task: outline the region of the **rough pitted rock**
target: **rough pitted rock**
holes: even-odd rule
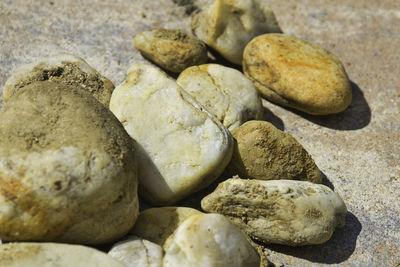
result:
[[[178,73],[191,66],[203,64],[207,62],[207,50],[206,46],[202,41],[179,30],[159,29],[152,29],[154,30],[144,31],[137,34],[134,41],[135,47],[141,52],[143,56],[149,59],[165,70]]]
[[[266,99],[284,106],[291,107],[310,114],[317,115],[322,115],[338,113],[346,109],[350,104],[352,97],[352,87],[346,72],[338,57],[316,44],[294,37],[282,34],[265,34],[254,39],[246,46],[243,58],[243,66],[244,74],[251,80]]]
[[[317,183],[322,183],[322,173],[317,166],[312,158],[299,142],[289,134],[281,131],[268,122],[262,121],[249,121],[231,132],[235,140],[234,150],[231,161],[226,170],[232,175],[238,175],[242,178],[265,180],[275,180],[279,179],[296,180],[302,180]]]
[[[225,215],[241,228],[250,236],[265,243],[273,243],[294,246],[321,244],[329,240],[336,227],[344,226],[347,210],[343,201],[338,195],[326,186],[303,181],[283,180],[264,181],[260,180],[248,180],[233,178],[220,183],[214,192],[204,198],[201,202],[202,209],[208,212],[213,212]]]
[[[239,126],[248,120],[261,119],[263,114],[263,106],[257,90],[254,86],[251,81],[246,78],[240,71],[217,64],[205,64],[198,66],[190,67],[182,72],[177,79],[177,83],[201,104],[221,121],[225,127],[231,131]]]
[[[129,135],[137,141],[138,161],[140,185],[139,191],[142,197],[152,204],[165,205],[173,203],[211,184],[223,171],[231,158],[233,146],[233,139],[229,132],[218,120],[199,104],[184,90],[164,73],[155,67],[143,64],[134,64],[128,71],[126,80],[114,90],[110,103],[110,108],[124,126]]]
[[[60,54],[55,56],[43,59],[36,63],[25,65],[13,71],[12,75],[7,81],[4,88],[3,97],[5,102],[21,88],[36,81],[50,81],[59,82],[67,85],[78,86],[88,91],[100,102],[107,107],[108,107],[112,92],[114,90],[114,86],[112,82],[103,76],[94,69],[85,61],[81,58],[70,54]]]
[[[63,84],[46,81],[32,83],[18,90],[2,109],[0,115],[0,238],[6,240],[32,240],[80,243],[102,243],[115,240],[126,234],[135,222],[138,212],[137,185],[137,174],[133,142],[120,123],[113,114],[86,91],[78,87],[70,87]]]

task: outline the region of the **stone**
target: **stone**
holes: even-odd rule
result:
[[[75,245],[55,243],[35,243],[31,242],[27,243],[23,242],[17,243],[8,243],[0,246],[0,266],[15,267],[22,267],[26,266],[33,267],[67,267],[74,266],[97,267],[124,267],[125,265],[102,252],[95,249],[79,245]]]
[[[202,11],[194,16],[192,20],[192,29],[195,35],[209,46],[220,54],[226,59],[234,64],[241,65],[243,57],[243,51],[248,42],[256,36],[266,33],[277,32],[281,32],[280,28],[273,12],[263,5],[259,5],[256,0],[216,0],[209,6],[204,7]]]
[[[162,265],[163,251],[162,247],[156,244],[144,239],[138,238],[140,237],[131,236],[126,239],[115,244],[107,254],[117,260],[123,263],[128,267],[137,267],[141,266],[146,267],[161,267]]]
[[[114,241],[126,234],[133,225],[138,214],[137,173],[133,142],[116,117],[87,91],[80,88],[48,81],[32,83],[18,90],[9,100],[0,113],[0,239],[11,241],[51,241],[86,244],[96,244]]]
[[[154,205],[168,205],[208,186],[221,174],[231,159],[233,144],[232,138],[228,130],[204,108],[197,103],[192,97],[164,73],[155,67],[143,64],[135,64],[130,67],[125,81],[114,90],[110,103],[110,109],[122,123],[131,137],[137,141],[136,146],[139,171],[138,175],[140,182],[139,192],[146,201]]]
[[[202,209],[208,212],[220,213],[226,216],[239,226],[251,237],[265,243],[273,243],[292,246],[314,245],[323,243],[329,240],[336,227],[343,227],[347,210],[345,204],[339,195],[326,186],[305,181],[285,180],[246,180],[235,177],[219,184],[215,191],[204,198],[201,202]]]
[[[137,34],[134,41],[134,45],[141,53],[145,57],[164,69],[175,73],[179,73],[189,67],[206,63],[208,58],[206,45],[202,41],[179,30],[159,29],[154,29],[152,30],[144,31]]]
[[[254,267],[260,266],[260,258],[256,250],[251,246],[243,232],[222,215],[216,214],[201,214],[192,216],[183,222],[176,230],[173,235],[169,238],[164,246],[165,254],[163,261],[163,267],[177,266],[210,267],[239,267],[243,266]]]
[[[317,166],[311,156],[297,140],[289,134],[279,130],[269,122],[263,121],[249,121],[231,132],[235,140],[234,150],[231,161],[227,168],[228,173],[248,179],[271,180],[285,179],[286,180],[300,180],[318,183],[322,183],[322,173]]]
[[[135,224],[130,233],[150,241],[161,246],[163,246],[165,242],[184,221],[190,217],[196,215],[202,214],[203,213],[193,208],[181,207],[161,207],[159,208],[152,208],[142,211],[139,215]]]
[[[294,37],[282,34],[265,34],[254,39],[247,45],[244,52],[243,65],[244,74],[251,80],[266,99],[281,105],[289,107],[314,115],[324,115],[338,113],[346,109],[351,102],[352,96],[352,87],[346,72],[338,57],[316,44]]]
[[[231,131],[239,126],[248,120],[261,119],[263,114],[263,106],[257,90],[250,80],[248,80],[240,71],[217,64],[203,64],[205,65],[195,66],[188,68],[181,73],[176,82],[195,99],[214,115],[227,128]]]
[[[3,93],[4,102],[6,101],[21,88],[36,81],[50,81],[59,82],[67,85],[78,86],[89,91],[99,102],[108,107],[110,98],[114,87],[113,83],[95,70],[85,61],[81,58],[70,54],[60,54],[58,55],[42,59],[36,63],[24,65],[14,70],[11,76],[6,82]]]

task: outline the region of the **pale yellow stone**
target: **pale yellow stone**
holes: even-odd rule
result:
[[[183,222],[169,239],[164,246],[165,254],[163,261],[163,267],[189,266],[194,267],[240,267],[244,266],[251,267],[258,267],[260,264],[260,258],[257,252],[251,245],[242,231],[223,216],[218,214],[202,214],[192,216]]]
[[[114,87],[113,83],[95,70],[82,58],[69,54],[61,54],[43,59],[35,63],[24,65],[13,71],[12,75],[6,82],[3,92],[4,101],[7,101],[17,91],[24,86],[36,81],[46,81],[46,80],[63,83],[68,85],[79,86],[88,91],[100,102],[104,105],[108,107],[110,98]]]
[[[202,214],[201,212],[195,209],[183,207],[163,207],[159,208],[153,208],[142,211],[139,215],[134,227],[130,232],[135,235],[155,243],[161,246],[163,246],[168,237],[171,236],[178,226],[187,219],[192,216]]]
[[[263,114],[263,106],[257,90],[250,80],[248,80],[240,71],[217,64],[205,64],[188,68],[178,76],[177,83],[200,103],[204,106],[223,123],[223,125],[231,131],[245,122],[250,120],[261,119]]]
[[[323,115],[337,113],[342,111],[348,107],[351,102],[352,96],[352,88],[345,70],[339,59],[333,54],[313,43],[294,37],[282,34],[266,34],[253,39],[246,47],[244,53],[243,66],[244,74],[251,80],[266,99],[284,106],[291,107],[310,114],[317,115]]]
[[[118,260],[126,265],[126,267],[161,267],[162,265],[163,251],[162,247],[154,243],[144,239],[135,236],[131,236],[126,239],[115,244],[108,253],[112,257],[117,260]]]
[[[46,81],[32,83],[17,91],[0,111],[0,238],[6,240],[53,241],[86,244],[94,244],[114,241],[127,233],[134,224],[138,214],[137,177],[137,168],[132,140],[112,113],[85,90],[60,83]]]
[[[201,202],[202,209],[208,212],[215,212],[225,215],[252,237],[266,243],[274,243],[293,246],[311,245],[324,243],[330,239],[336,227],[344,226],[347,209],[339,195],[326,186],[305,181],[285,180],[248,180],[233,178],[220,183],[214,192],[204,198]]]
[[[9,267],[70,267],[74,266],[97,267],[124,267],[124,264],[114,259],[110,256],[102,252],[95,249],[78,245],[74,245],[55,243],[9,243],[0,245],[0,266]]]
[[[164,73],[157,68],[149,65],[137,64],[130,67],[128,71],[126,80],[114,90],[110,103],[110,109],[122,123],[131,137],[137,141],[138,160],[140,187],[140,193],[149,203],[165,205],[173,203],[211,184],[223,171],[231,159],[233,140],[228,130],[205,109],[201,106],[185,91]]]
[[[273,12],[259,4],[254,0],[216,0],[209,6],[204,7],[202,11],[194,16],[192,22],[192,29],[195,35],[204,42],[219,53],[228,60],[238,65],[242,65],[243,51],[247,43],[256,36],[266,33],[275,32],[281,32],[280,28]]]
[[[159,29],[152,29],[154,30],[144,31],[137,34],[134,41],[135,47],[141,52],[143,56],[149,59],[164,69],[172,72],[179,73],[191,66],[203,64],[207,62],[207,50],[206,46],[202,41],[179,30]]]

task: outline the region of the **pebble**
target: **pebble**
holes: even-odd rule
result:
[[[220,54],[226,59],[235,64],[242,65],[243,51],[248,42],[256,36],[266,33],[275,32],[281,32],[280,28],[273,12],[264,6],[258,4],[257,0],[215,0],[209,6],[205,6],[202,11],[194,16],[192,20],[192,29],[195,35],[209,46]]]
[[[87,244],[96,244],[114,241],[127,233],[134,224],[138,214],[137,179],[137,170],[132,140],[112,113],[100,103],[88,92],[78,87],[68,86],[62,83],[45,81],[32,83],[18,90],[2,109],[0,113],[0,239],[11,241],[51,241]]]
[[[231,161],[227,168],[228,173],[248,179],[271,180],[285,179],[288,180],[302,180],[317,183],[322,183],[322,173],[319,169],[310,155],[298,141],[289,134],[281,131],[268,122],[264,121],[254,121],[247,122],[231,132],[235,140],[234,150]]]
[[[162,205],[172,204],[185,197],[208,186],[221,174],[231,159],[233,144],[233,140],[228,130],[205,109],[198,104],[190,95],[164,73],[157,68],[150,65],[140,64],[134,64],[128,71],[126,80],[114,90],[110,103],[110,109],[122,123],[130,136],[135,140],[138,153],[138,161],[140,186],[139,191],[142,197],[151,204]]]
[[[179,30],[159,29],[152,29],[154,30],[145,31],[138,33],[135,38],[134,43],[135,47],[140,51],[143,56],[149,59],[162,68],[175,73],[179,73],[191,66],[203,64],[207,62],[207,50],[206,46],[202,41]]]
[[[338,113],[346,109],[351,102],[352,96],[352,87],[348,77],[344,68],[338,57],[316,44],[294,37],[282,34],[266,34],[257,37],[250,42],[245,48],[243,61],[243,70],[245,75],[251,80],[266,99],[281,105],[289,107],[314,115],[324,115]]]
[[[195,66],[188,68],[181,73],[176,82],[195,99],[214,115],[223,125],[231,131],[239,126],[248,120],[261,119],[263,114],[263,106],[257,90],[250,80],[248,80],[240,71],[217,64],[203,64],[205,65]]]
[[[305,181],[285,180],[272,180],[268,181],[258,180],[246,180],[235,177],[220,183],[214,192],[204,198],[201,202],[202,209],[208,212],[213,212],[223,214],[240,227],[251,237],[265,243],[273,243],[292,246],[314,245],[323,243],[329,240],[336,227],[344,227],[347,209],[339,195],[326,186]]]

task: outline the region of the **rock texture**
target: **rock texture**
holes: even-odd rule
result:
[[[281,131],[268,122],[262,121],[249,121],[231,132],[235,140],[234,150],[231,161],[226,170],[232,175],[238,175],[242,178],[265,180],[277,180],[281,179],[310,181],[316,183],[322,183],[322,174],[312,158],[298,141],[289,134]]]
[[[263,109],[261,100],[255,87],[240,71],[217,64],[203,64],[205,65],[191,67],[182,72],[177,79],[178,84],[208,110],[227,128],[231,131],[239,126],[248,120],[261,119],[263,114]]]
[[[260,180],[245,180],[238,178],[233,178],[227,180],[219,185],[214,192],[204,198],[201,202],[202,207],[205,211],[219,213],[225,215],[252,237],[265,243],[273,243],[294,246],[312,245],[324,243],[330,239],[336,227],[344,227],[347,210],[345,204],[339,196],[326,186],[303,181],[283,180],[264,181]]]
[[[126,267],[137,267],[141,266],[146,267],[162,267],[163,250],[160,246],[147,240],[143,239],[133,236],[129,236],[128,238],[115,244],[108,253],[112,257],[117,260],[125,264]]]
[[[322,245],[291,248],[280,246],[268,246],[267,250],[274,261],[280,261],[286,266],[396,266],[400,261],[398,246],[400,242],[400,203],[398,193],[400,189],[400,148],[395,141],[400,139],[399,107],[400,59],[399,49],[400,45],[400,2],[391,0],[372,1],[356,0],[289,0],[285,1],[259,0],[260,4],[273,10],[284,33],[317,43],[337,55],[343,63],[353,86],[353,101],[343,113],[320,117],[297,113],[264,100],[264,119],[296,138],[313,157],[316,163],[326,176],[325,183],[334,188],[344,200],[349,211],[345,227],[336,231],[328,242]],[[133,47],[133,38],[141,31],[162,27],[190,32],[191,17],[186,14],[186,8],[178,6],[171,0],[150,1],[146,0],[135,0],[134,3],[121,0],[115,0],[112,5],[107,1],[91,0],[77,2],[65,0],[52,1],[2,0],[0,6],[0,94],[6,81],[10,77],[13,70],[22,65],[34,62],[39,58],[66,52],[79,55],[115,84],[119,84],[124,80],[126,71],[132,63],[145,61]],[[200,5],[206,0],[198,0]],[[3,103],[0,97],[0,109]]]
[[[19,89],[0,112],[0,238],[9,241],[19,240],[56,241],[86,244],[93,244],[113,241],[127,233],[134,223],[138,213],[138,207],[136,165],[132,140],[112,113],[87,92],[80,88],[47,81],[48,82],[36,82]]]
[[[220,54],[229,61],[238,65],[242,65],[243,51],[247,43],[253,38],[258,35],[271,32],[281,32],[280,28],[273,12],[263,5],[259,5],[256,0],[216,0],[211,4],[202,7],[202,11],[194,16],[192,22],[192,29],[195,35]]]
[[[178,73],[191,66],[203,64],[207,62],[207,49],[205,44],[201,41],[179,30],[161,29],[152,29],[154,30],[144,31],[136,35],[134,42],[136,48],[141,52],[143,56],[149,59],[165,70]]]
[[[260,259],[258,253],[250,244],[247,240],[245,235],[239,229],[223,216],[218,214],[201,214],[192,216],[183,222],[176,230],[173,235],[169,238],[164,246],[165,251],[165,255],[163,259],[163,266],[168,267],[178,266],[209,267],[239,267],[243,266],[256,267],[260,266]]]
[[[6,82],[3,93],[4,102],[6,101],[21,88],[36,81],[52,81],[62,83],[68,85],[77,86],[89,91],[97,100],[107,107],[108,107],[111,96],[114,86],[112,82],[103,76],[85,62],[82,58],[69,54],[60,54],[55,56],[42,59],[35,63],[24,65],[14,70],[11,76]]]
[[[131,137],[137,141],[138,161],[141,196],[151,203],[161,205],[173,203],[211,184],[223,171],[231,159],[233,144],[232,138],[228,130],[176,83],[157,68],[149,65],[135,64],[128,71],[126,80],[114,90],[110,103],[110,109],[122,123]]]
[[[125,265],[102,252],[91,248],[78,245],[73,245],[54,243],[11,243],[0,245],[0,266],[15,267],[29,266],[32,267],[65,267],[76,266],[99,267],[124,267]]]
[[[334,113],[338,113],[346,109],[350,104],[352,97],[351,85],[346,72],[340,60],[334,55],[323,48],[313,43],[294,37],[282,34],[265,34],[254,39],[245,47],[243,58],[243,70],[245,75],[251,80],[266,99],[279,104],[300,110],[307,113],[315,115],[325,115]]]

